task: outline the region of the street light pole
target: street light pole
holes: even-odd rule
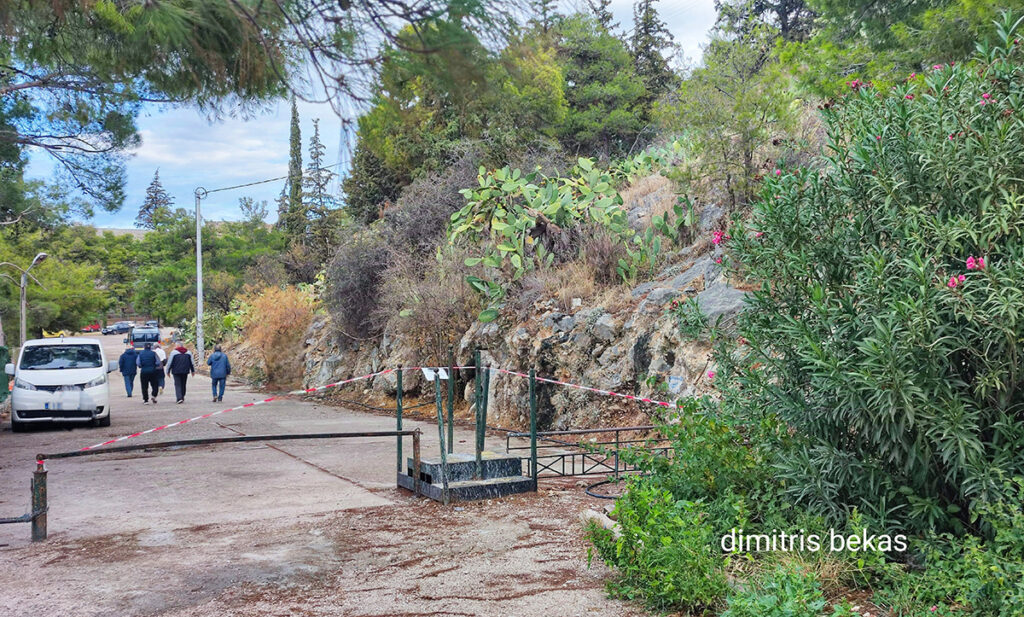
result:
[[[205,188],[199,187],[195,189],[196,246],[196,274],[197,278],[196,289],[197,299],[196,338],[197,362],[201,367],[204,361],[204,346],[203,315],[204,311],[203,300],[202,224],[201,209],[201,199],[208,194]]]

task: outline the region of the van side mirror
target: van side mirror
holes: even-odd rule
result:
[[[12,376],[15,374],[15,365],[12,363],[7,363],[4,370],[7,375]]]
[[[118,370],[119,366],[118,362],[114,361],[109,361],[107,367],[107,373],[110,373]]]

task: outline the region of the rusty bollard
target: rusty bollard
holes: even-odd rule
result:
[[[47,537],[47,473],[41,456],[37,461],[37,467],[33,474],[31,485],[31,538],[33,542],[44,541]]]

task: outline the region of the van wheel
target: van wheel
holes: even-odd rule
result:
[[[109,411],[107,416],[103,418],[98,418],[96,421],[96,427],[109,427],[111,424],[111,417]]]
[[[29,428],[26,423],[19,421],[15,419],[12,412],[11,423],[11,428],[12,432],[26,432]]]

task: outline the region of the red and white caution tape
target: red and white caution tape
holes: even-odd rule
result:
[[[657,400],[649,398],[614,392],[558,380],[540,377],[535,377],[536,381],[554,384],[590,392],[602,395],[615,397],[667,407],[676,407],[675,403]],[[529,379],[529,374],[507,370],[495,367],[491,367],[491,370],[510,375]]]
[[[371,378],[393,372],[395,369],[387,369],[377,372],[325,385],[307,389],[297,390],[265,399],[218,411],[211,412],[176,422],[156,427],[143,431],[126,435],[100,443],[81,448],[81,451],[93,450],[140,436],[164,430],[230,412],[254,407],[282,399],[288,396],[295,395],[309,394],[333,388],[354,382]]]

